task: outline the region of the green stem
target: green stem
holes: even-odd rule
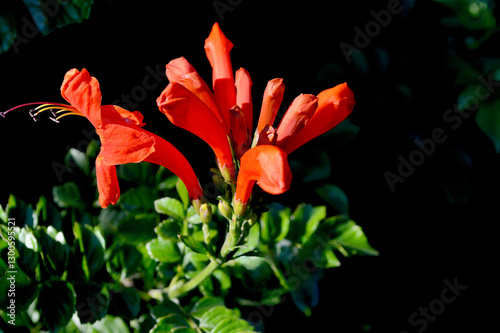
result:
[[[168,295],[170,299],[178,297],[194,289],[200,284],[218,268],[221,266],[222,262],[218,260],[217,261],[213,261],[209,264],[198,274],[187,282],[172,290],[168,290]]]

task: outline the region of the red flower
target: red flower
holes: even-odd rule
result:
[[[115,204],[120,196],[120,192],[115,165],[130,163],[136,163],[144,161],[161,165],[169,169],[183,181],[187,188],[191,199],[196,200],[204,194],[192,168],[183,155],[170,143],[156,135],[141,128],[145,125],[142,121],[143,117],[139,111],[131,112],[114,105],[101,105],[101,93],[98,81],[85,70],[80,71],[73,69],[66,73],[61,89],[62,96],[68,101],[70,105],[59,104],[42,108],[39,112],[51,108],[59,109],[58,112],[65,111],[58,119],[68,114],[74,114],[85,116],[95,128],[101,140],[101,150],[96,160],[96,172],[99,195],[99,204],[104,208],[111,204]]]
[[[233,45],[225,36],[216,22],[205,42],[205,50],[212,68],[212,80],[213,94],[192,66],[183,58],[174,59],[167,66],[167,73],[170,83],[157,100],[159,108],[173,123],[197,135],[209,144],[214,151],[220,168],[227,182],[234,182],[237,171],[234,163],[234,159],[240,159],[235,196],[235,204],[245,207],[251,195],[253,184],[257,183],[264,191],[275,194],[282,193],[288,189],[291,179],[291,173],[287,161],[287,155],[306,142],[336,126],[352,111],[354,104],[354,95],[345,83],[324,91],[317,96],[309,95],[301,95],[294,100],[277,128],[272,127],[284,96],[284,86],[283,79],[275,79],[268,82],[264,95],[259,119],[252,143],[251,137],[253,121],[251,90],[252,83],[249,73],[243,69],[239,69],[234,77],[229,54]]]

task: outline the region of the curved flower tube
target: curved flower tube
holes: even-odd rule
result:
[[[184,183],[192,200],[197,200],[203,196],[203,192],[194,172],[188,161],[173,145],[156,135],[141,128],[145,125],[142,121],[143,117],[140,112],[130,112],[117,106],[109,105],[101,105],[102,97],[98,81],[84,69],[80,72],[75,68],[66,73],[61,89],[62,96],[71,104],[63,107],[72,114],[84,116],[90,121],[95,128],[101,140],[101,150],[96,160],[96,173],[99,196],[99,203],[104,209],[110,204],[116,204],[120,194],[115,165],[129,163],[136,163],[144,161],[159,164],[169,169],[178,176]]]
[[[354,94],[347,84],[348,83],[344,83],[323,91],[317,95],[318,101],[317,109],[307,123],[302,128],[287,139],[278,137],[278,141],[277,145],[281,147],[289,154],[302,145],[311,140],[335,127],[347,117],[352,111],[355,105]],[[278,126],[278,134],[280,129]]]
[[[256,182],[264,191],[275,195],[284,193],[288,190],[292,179],[292,174],[287,159],[288,156],[284,150],[274,145],[261,145],[247,151],[241,158],[241,167],[238,175],[237,182],[234,205],[235,213],[239,216],[243,215],[246,209],[246,205],[250,199],[253,187]]]

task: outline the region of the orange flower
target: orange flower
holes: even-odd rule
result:
[[[212,83],[213,93],[185,58],[173,59],[166,67],[167,76],[170,83],[157,100],[158,107],[173,123],[199,136],[211,146],[216,156],[219,167],[227,182],[234,182],[237,174],[236,184],[235,203],[241,208],[245,207],[250,198],[254,182],[262,187],[264,191],[275,194],[282,193],[288,189],[291,179],[291,173],[287,161],[287,156],[301,145],[334,127],[348,116],[354,106],[354,95],[345,83],[324,91],[317,96],[311,95],[300,95],[293,101],[277,129],[273,126],[283,98],[285,86],[281,78],[269,81],[264,93],[260,115],[253,140],[251,136],[253,124],[253,106],[251,94],[252,81],[248,72],[241,68],[233,75],[230,53],[233,45],[225,36],[216,22],[205,42],[206,54],[212,67]],[[234,161],[239,159],[240,171],[236,170]]]
[[[136,163],[144,161],[161,165],[169,169],[181,179],[187,187],[190,198],[195,201],[203,196],[203,192],[192,168],[183,155],[170,143],[156,135],[141,128],[145,125],[142,121],[143,117],[139,111],[131,112],[114,105],[101,105],[101,93],[98,81],[84,69],[80,72],[75,68],[66,73],[61,89],[62,96],[70,104],[44,104],[34,109],[31,115],[35,118],[39,113],[50,110],[54,116],[53,120],[57,121],[67,115],[77,115],[86,117],[93,125],[101,140],[101,150],[96,160],[96,173],[99,196],[99,203],[104,209],[110,204],[115,204],[119,198],[120,192],[116,171],[116,165],[128,163]]]
[[[289,188],[292,177],[292,174],[287,159],[287,155],[281,148],[271,145],[260,145],[247,151],[241,158],[241,167],[239,171],[235,196],[234,200],[234,208],[236,215],[242,216],[246,210],[246,206],[251,196],[253,186],[256,182],[265,192],[276,195],[286,192]]]

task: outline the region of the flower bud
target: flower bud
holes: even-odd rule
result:
[[[222,216],[223,216],[227,219],[230,220],[232,219],[232,209],[229,203],[224,200],[220,200],[218,206],[218,208]]]
[[[236,200],[233,205],[234,212],[237,217],[241,217],[244,216],[247,210],[247,203],[244,203],[240,200]]]
[[[200,207],[200,212],[199,214],[203,223],[206,224],[208,224],[212,219],[212,209],[210,205],[206,203],[203,203]]]

